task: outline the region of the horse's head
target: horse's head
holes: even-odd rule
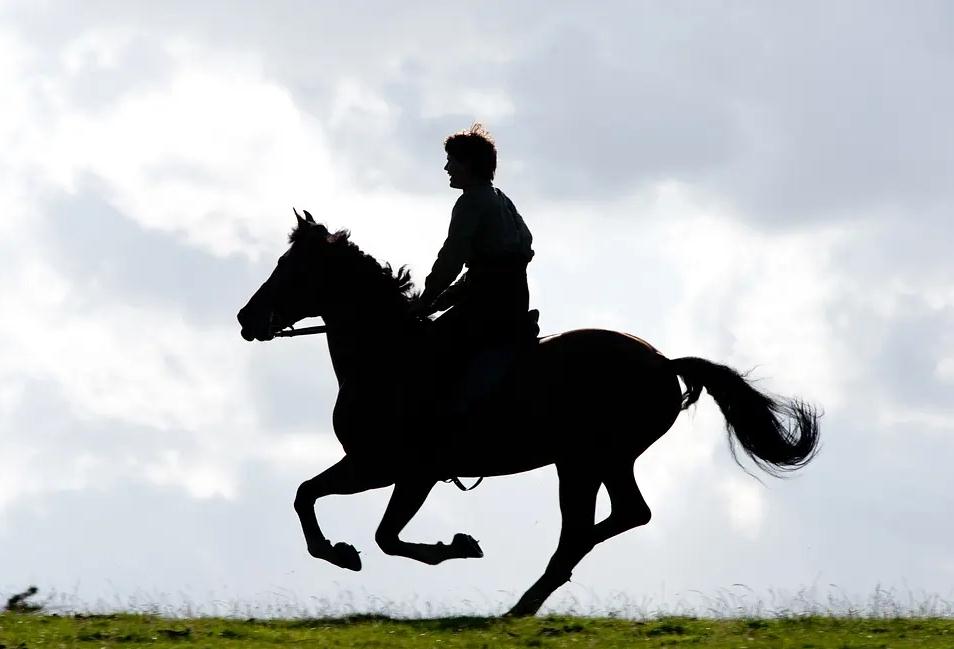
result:
[[[316,222],[306,210],[304,219],[295,212],[298,223],[290,238],[291,246],[279,259],[272,273],[237,315],[241,328],[241,334],[244,339],[264,341],[272,339],[275,333],[305,318],[323,315],[324,305],[325,266],[321,249],[328,246],[330,234],[326,227]]]

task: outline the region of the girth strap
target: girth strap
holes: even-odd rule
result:
[[[451,477],[442,481],[446,483],[449,482],[453,482],[459,489],[466,492],[475,489],[482,481],[485,477],[480,477],[473,485],[469,487],[465,487],[458,477]]]

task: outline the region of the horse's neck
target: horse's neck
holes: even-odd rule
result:
[[[324,319],[328,327],[327,336],[331,360],[339,385],[349,376],[360,372],[362,368],[366,368],[379,370],[394,358],[398,350],[396,331],[383,332],[374,326],[380,315],[353,311],[326,315]]]
[[[352,336],[346,335],[345,331],[334,328],[328,324],[327,337],[330,357],[337,380],[340,387],[344,379],[351,371],[355,364],[356,347]]]

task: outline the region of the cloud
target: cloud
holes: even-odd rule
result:
[[[763,524],[764,512],[766,505],[766,498],[758,484],[737,476],[729,476],[720,481],[718,487],[726,502],[726,514],[733,527],[739,534],[748,539],[755,540],[760,537],[760,528]]]
[[[180,316],[199,325],[225,322],[227,316],[238,310],[236,305],[255,282],[261,280],[261,270],[238,256],[219,257],[208,251],[188,245],[173,233],[147,228],[127,217],[104,199],[110,193],[103,183],[90,178],[74,193],[60,192],[41,207],[44,217],[34,222],[36,244],[44,258],[50,260],[58,272],[76,286],[75,291],[83,294],[83,309],[96,308],[102,300],[120,300],[129,305],[159,305],[179,312]]]
[[[365,188],[388,186],[427,192],[427,177],[440,176],[440,140],[475,119],[485,119],[502,144],[502,176],[536,194],[590,200],[617,197],[638,187],[669,179],[698,185],[720,200],[734,202],[739,217],[788,228],[821,220],[882,218],[886,205],[932,212],[950,200],[951,134],[944,120],[954,101],[946,85],[935,82],[953,62],[941,33],[952,20],[947,7],[930,2],[899,14],[891,4],[844,4],[822,12],[819,5],[718,9],[682,4],[608,7],[598,11],[557,3],[543,17],[529,7],[513,7],[504,21],[488,7],[464,16],[452,8],[413,3],[370,22],[356,8],[338,10],[287,2],[265,12],[255,6],[210,5],[202,12],[173,3],[157,13],[147,6],[80,10],[72,28],[99,25],[97,34],[128,34],[127,24],[151,20],[166,27],[174,42],[210,44],[205,51],[181,50],[191,61],[221,51],[285,88],[304,113],[325,125],[326,135],[351,179]],[[71,48],[70,60],[114,61],[109,49],[80,37]],[[219,75],[204,84],[227,96]],[[138,33],[130,52],[151,40]],[[145,57],[149,62],[171,56],[167,53]]]

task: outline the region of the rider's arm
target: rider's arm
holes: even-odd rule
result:
[[[433,303],[433,307],[435,311],[444,311],[449,309],[459,301],[465,292],[467,287],[467,273],[465,272],[458,280],[440,294]]]
[[[449,287],[459,274],[465,264],[471,257],[473,240],[479,221],[479,214],[471,203],[465,193],[458,200],[453,209],[447,237],[425,282],[425,289],[421,296],[421,303],[431,304]]]

